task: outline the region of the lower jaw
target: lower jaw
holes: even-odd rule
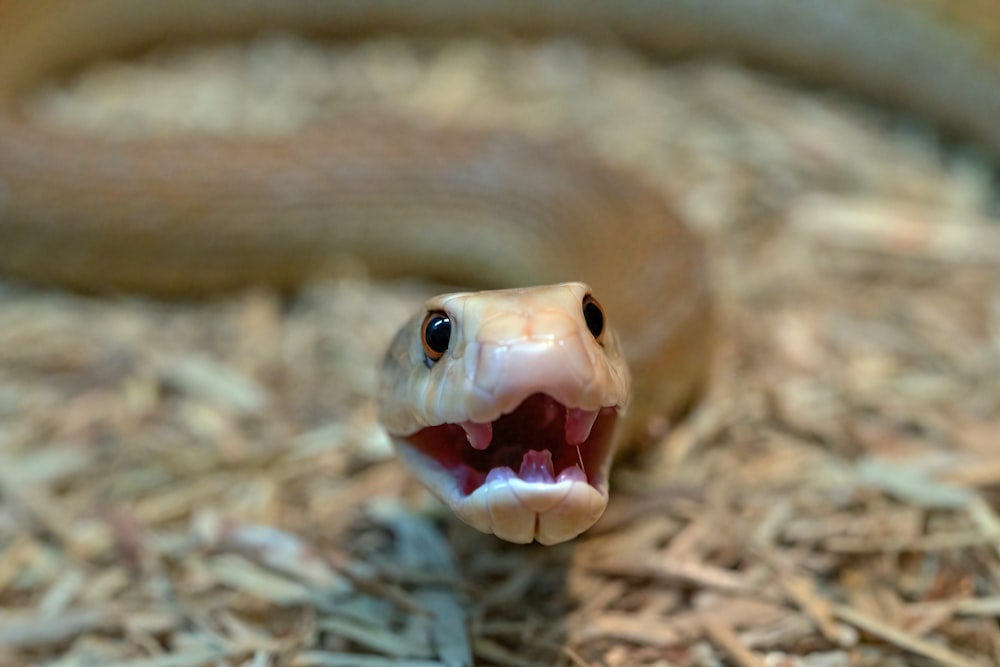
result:
[[[607,484],[603,483],[598,488],[581,479],[567,478],[547,483],[529,482],[512,475],[494,477],[472,493],[449,504],[462,520],[482,532],[493,534],[502,539],[517,543],[527,543],[534,540],[547,545],[556,544],[574,538],[591,527],[603,514],[608,502]]]

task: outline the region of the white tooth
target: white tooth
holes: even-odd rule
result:
[[[467,421],[460,425],[466,433],[468,441],[474,449],[481,450],[487,449],[491,443],[493,434],[491,423],[478,423]]]
[[[587,410],[571,408],[566,410],[566,417],[565,430],[567,443],[574,445],[579,445],[586,441],[590,434],[599,412],[598,410]]]

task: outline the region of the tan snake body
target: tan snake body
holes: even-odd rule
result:
[[[631,415],[637,424],[652,414],[672,414],[684,408],[702,383],[708,360],[710,312],[704,256],[699,241],[674,218],[660,194],[625,172],[602,165],[565,146],[538,143],[506,133],[429,129],[400,122],[314,128],[289,137],[256,139],[215,137],[121,140],[66,134],[36,126],[20,116],[18,100],[41,80],[99,56],[127,53],[164,40],[246,35],[261,27],[352,37],[378,30],[439,34],[505,31],[531,36],[564,31],[596,39],[613,37],[660,56],[716,51],[857,91],[917,111],[995,152],[1000,148],[1000,4],[994,0],[787,0],[465,1],[174,0],[0,1],[0,270],[11,276],[90,289],[125,289],[159,293],[205,292],[256,283],[292,286],[323,272],[332,254],[355,253],[381,273],[426,274],[460,283],[496,287],[581,280],[592,286],[615,326],[635,376]]]

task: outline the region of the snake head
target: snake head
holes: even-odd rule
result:
[[[430,490],[470,526],[513,542],[555,544],[575,537],[595,523],[608,504],[608,474],[614,453],[616,426],[628,403],[629,375],[617,336],[585,283],[567,284],[508,290],[448,294],[434,297],[398,332],[386,355],[379,383],[379,416],[402,458]]]

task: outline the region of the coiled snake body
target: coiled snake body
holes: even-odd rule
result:
[[[407,125],[319,128],[283,138],[186,138],[114,140],[37,128],[19,115],[18,99],[39,80],[98,56],[134,50],[162,40],[247,34],[262,26],[341,36],[384,30],[444,34],[501,29],[530,36],[557,31],[622,39],[666,57],[693,51],[723,52],[826,82],[837,83],[922,113],[994,151],[1000,150],[1000,6],[995,0],[791,0],[461,1],[159,0],[0,1],[0,269],[7,275],[89,289],[125,289],[159,293],[211,291],[264,282],[289,287],[321,273],[331,253],[352,252],[386,273],[426,273],[455,282],[493,287],[548,287],[437,297],[402,328],[386,357],[380,392],[380,416],[416,473],[468,523],[509,540],[554,543],[574,537],[598,519],[608,501],[607,474],[617,441],[630,434],[616,422],[627,406],[630,428],[656,414],[673,415],[688,405],[705,379],[711,321],[702,245],[672,214],[660,194],[630,176],[560,146],[535,143],[509,134],[421,128]]]

